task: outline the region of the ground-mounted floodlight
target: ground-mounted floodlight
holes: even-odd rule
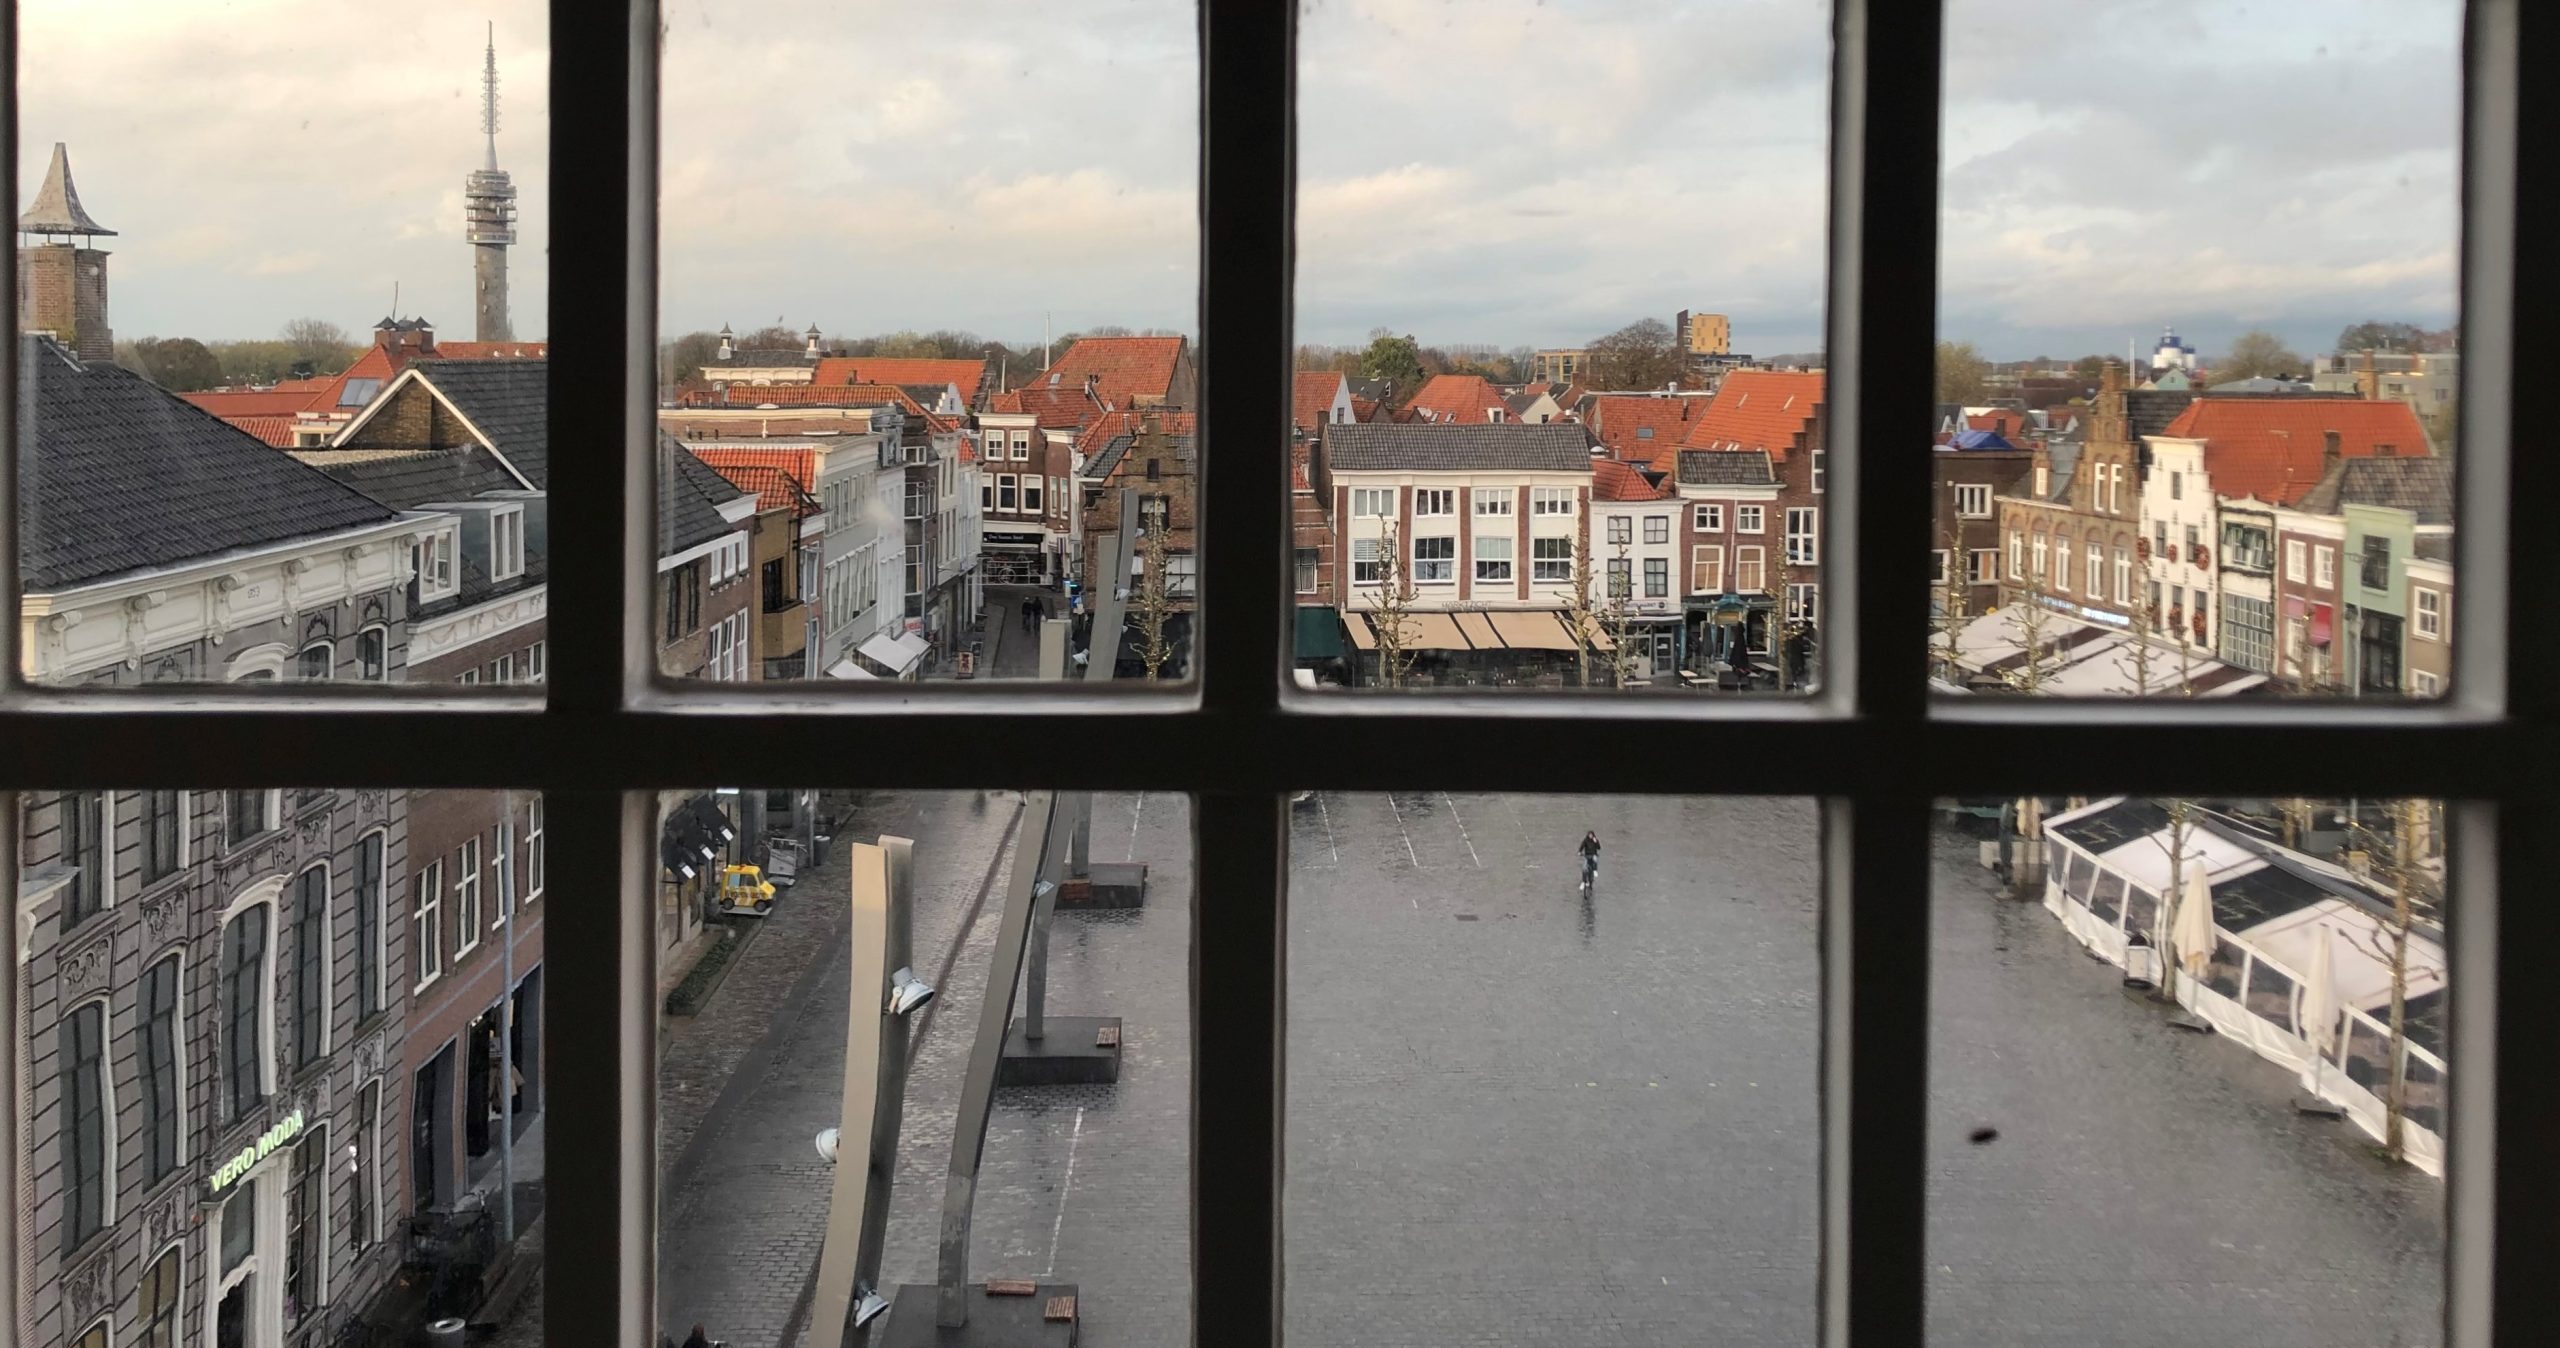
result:
[[[890,1303],[868,1285],[858,1284],[856,1288],[856,1297],[852,1312],[852,1323],[854,1328],[861,1329],[890,1309]]]
[[[815,1146],[818,1153],[828,1163],[833,1164],[837,1159],[840,1130],[832,1127],[819,1131],[815,1137]]]
[[[891,975],[887,1009],[891,1015],[903,1016],[922,1007],[934,997],[936,990],[915,975],[911,968],[902,967]]]

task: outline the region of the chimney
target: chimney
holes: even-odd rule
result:
[[[96,238],[116,234],[96,222],[81,205],[68,164],[66,145],[56,142],[45,177],[35,199],[18,221],[19,327],[24,331],[49,332],[81,360],[111,361],[114,345],[107,317],[107,252],[94,246]]]
[[[2335,429],[2325,431],[2323,437],[2322,463],[2324,476],[2338,465],[2342,457],[2341,433]]]
[[[2379,386],[2373,349],[2369,347],[2363,350],[2361,370],[2358,376],[2357,385],[2360,396],[2368,400],[2378,399]]]

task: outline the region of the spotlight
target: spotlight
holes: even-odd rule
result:
[[[861,1329],[890,1309],[889,1303],[867,1285],[857,1284],[855,1300],[852,1314],[853,1324],[856,1329]]]
[[[837,1154],[840,1130],[836,1128],[827,1128],[816,1134],[815,1141],[816,1150],[823,1159],[832,1164],[837,1158]]]
[[[917,977],[911,968],[902,967],[892,974],[887,1009],[890,1014],[903,1016],[925,1005],[935,996],[935,989]]]

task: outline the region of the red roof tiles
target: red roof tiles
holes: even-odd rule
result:
[[[743,490],[757,494],[759,511],[791,509],[795,519],[805,519],[820,512],[820,505],[797,485],[797,480],[791,473],[779,468],[752,466],[723,467],[711,465],[726,480]]]
[[[818,360],[812,380],[817,384],[876,383],[894,385],[950,385],[956,387],[964,403],[973,399],[986,374],[987,361],[964,359],[871,357],[829,357]]]
[[[1650,482],[1632,464],[1612,459],[1600,459],[1593,462],[1593,497],[1600,501],[1641,501],[1667,499],[1677,494],[1673,478],[1667,474],[1659,483]]]
[[[2326,433],[2338,432],[2341,457],[2377,456],[2386,452],[2403,457],[2425,457],[2432,452],[2425,432],[2410,404],[2396,400],[2292,397],[2266,398],[2204,396],[2191,403],[2161,432],[2164,437],[2204,440],[2204,463],[2217,495],[2253,497],[2280,505],[2298,501],[2323,476]]]
[[[1594,397],[1586,421],[1611,458],[1665,468],[1676,464],[1676,452],[1691,421],[1709,400],[1700,398],[1605,394]]]
[[[1087,464],[1119,434],[1137,434],[1143,421],[1151,416],[1158,419],[1166,435],[1192,434],[1196,430],[1197,414],[1191,412],[1119,411],[1102,414],[1082,430],[1075,443],[1075,450]]]
[[[1791,445],[1806,431],[1823,396],[1824,376],[1820,373],[1737,370],[1727,374],[1706,410],[1694,419],[1681,447],[1696,449],[1766,450],[1774,462],[1783,462]]]
[[[1293,427],[1302,432],[1310,432],[1327,423],[1337,396],[1345,390],[1346,377],[1335,371],[1297,371],[1293,383]]]
[[[1130,407],[1142,398],[1161,402],[1169,398],[1186,342],[1182,337],[1086,337],[1077,339],[1036,382],[1061,387],[1084,385],[1088,375],[1096,376],[1096,390],[1101,399],[1115,409]]]
[[[1425,419],[1434,423],[1487,424],[1508,418],[1504,397],[1482,376],[1444,374],[1434,376],[1425,382],[1408,405],[1416,419]]]

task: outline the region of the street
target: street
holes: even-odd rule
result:
[[[1292,808],[1286,1326],[1291,1345],[1809,1343],[1815,1334],[1817,1012],[1814,810],[1808,801],[1506,797],[1437,792],[1315,797]],[[2236,1333],[2255,1346],[2438,1343],[2441,1186],[2376,1160],[2348,1125],[2294,1115],[2285,1074],[2230,1044],[2177,1032],[2072,944],[2042,908],[1996,896],[1967,839],[1947,835],[1936,857],[1929,1259],[1931,1333],[1945,1344],[2131,1344]],[[1177,798],[1104,795],[1095,803],[1094,856],[1154,865],[1148,907],[1129,914],[1061,915],[1053,942],[1051,1008],[1128,1019],[1127,1061],[1117,1086],[1000,1090],[977,1205],[971,1272],[1079,1282],[1087,1344],[1172,1346],[1188,1340],[1189,812]],[[792,894],[704,1015],[670,1035],[661,1311],[676,1336],[697,1321],[742,1348],[801,1342],[829,1175],[809,1142],[837,1104],[846,977],[839,859]],[[918,838],[916,964],[942,988],[915,1049],[884,1281],[930,1281],[958,1079],[983,988],[1016,816],[1014,795],[871,793],[846,838],[890,830]],[[1593,895],[1578,894],[1573,844],[1590,827],[1605,846]]]

